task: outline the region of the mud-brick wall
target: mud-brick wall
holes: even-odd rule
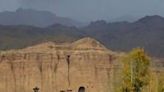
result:
[[[80,86],[85,87],[86,91],[87,92],[113,92],[113,86],[112,88],[113,79],[112,74],[113,76],[112,67],[112,61],[111,56],[110,54],[106,52],[94,51],[55,51],[52,53],[29,53],[21,52],[23,53],[18,52],[10,53],[1,53],[0,56],[0,92],[32,92],[34,87],[37,86],[39,87],[41,92],[59,92],[68,90],[72,90],[72,92],[77,92]]]

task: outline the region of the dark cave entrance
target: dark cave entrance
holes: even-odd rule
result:
[[[80,87],[78,91],[79,92],[85,92],[85,87]]]

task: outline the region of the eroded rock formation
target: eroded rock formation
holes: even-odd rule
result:
[[[93,39],[89,38],[85,38],[80,40],[73,43],[67,44],[56,44],[52,42],[49,42],[34,46],[23,49],[17,50],[4,51],[0,53],[0,92],[32,92],[32,90],[35,86],[39,87],[41,92],[72,92],[78,92],[79,88],[83,89],[83,91],[85,87],[86,92],[113,92],[113,70],[112,70],[114,59],[114,53],[106,48],[98,42]]]

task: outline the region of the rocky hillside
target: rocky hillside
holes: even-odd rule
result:
[[[99,21],[93,22],[89,25],[85,27],[81,28],[71,27],[67,27],[59,24],[55,24],[48,27],[42,28],[35,27],[31,26],[0,26],[0,49],[3,50],[9,49],[22,48],[39,43],[50,41],[53,41],[59,43],[66,42],[70,42],[74,41],[83,37],[91,37],[99,41],[105,45],[106,47],[111,49],[115,51],[128,51],[132,49],[133,48],[139,47],[143,47],[149,54],[149,55],[157,57],[162,57],[163,59],[164,53],[164,40],[163,42],[164,36],[164,18],[160,16],[154,15],[156,16],[147,16],[138,20],[138,21],[130,23],[128,22],[123,22],[109,23],[105,21]]]
[[[147,16],[138,20],[138,21],[130,23],[128,22],[106,23],[108,22],[103,21],[99,21],[91,23],[90,25],[83,29],[87,35],[93,37],[97,39],[107,46],[113,50],[127,51],[132,50],[130,49],[138,47],[142,47],[151,54],[150,55],[154,56],[163,57],[164,55],[164,50],[163,52],[164,46],[164,40],[163,42],[164,36],[164,18],[160,16],[154,15],[156,16]]]
[[[72,27],[68,27],[57,24],[52,26],[51,26],[47,28],[41,28],[30,26],[0,26],[0,49],[3,50],[24,48],[28,46],[49,41],[53,41],[59,43],[67,42],[71,42],[76,40],[85,36],[84,34],[77,31],[79,29]]]
[[[112,64],[115,60],[114,57],[115,57],[114,53],[106,48],[101,44],[95,40],[90,38],[85,38],[80,40],[73,43],[58,44],[51,42],[49,42],[33,46],[18,50],[14,50],[4,51],[0,52],[0,87],[0,91],[9,92],[31,92],[35,86],[39,87],[41,92],[77,92],[79,88],[83,88],[89,92],[113,92],[113,75]]]

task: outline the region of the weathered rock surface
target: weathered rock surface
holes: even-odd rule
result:
[[[86,91],[87,92],[113,92],[113,75],[112,64],[114,61],[114,53],[106,48],[98,42],[93,39],[89,38],[85,38],[80,40],[73,43],[67,44],[56,44],[52,42],[49,42],[30,47],[24,49],[16,50],[4,51],[0,53],[0,92],[32,92],[32,90],[35,86],[39,87],[41,92],[75,92],[79,92],[78,91],[80,87],[84,87]]]

